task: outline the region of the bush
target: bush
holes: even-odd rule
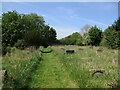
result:
[[[1,55],[3,56],[7,54],[7,53],[11,53],[11,48],[9,47],[7,47],[3,44],[1,48],[2,54]]]
[[[23,40],[18,40],[15,44],[14,46],[17,48],[22,50],[23,49],[28,46],[26,42]]]

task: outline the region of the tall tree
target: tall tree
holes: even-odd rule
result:
[[[99,45],[100,41],[101,43],[102,35],[102,31],[98,28],[96,27],[98,26],[95,26],[91,28],[88,33],[89,33],[90,43],[91,45],[95,45],[95,46]]]
[[[113,26],[109,26],[104,32],[104,35],[107,45],[109,48],[113,48],[114,49],[119,47],[120,45],[120,18],[117,18],[119,19],[115,21],[112,25]]]
[[[42,35],[42,43],[41,44],[45,47],[49,46],[50,45],[51,45],[56,42],[56,34],[57,36],[55,29],[54,29],[51,27],[47,25],[42,29],[41,33]]]
[[[2,16],[2,41],[6,46],[10,45],[13,46],[14,44],[17,40],[17,39],[21,37],[21,31],[23,31],[19,28],[20,24],[20,21],[19,23],[20,19],[20,15],[15,11],[11,11],[13,12],[3,13]]]
[[[8,45],[13,46],[15,43],[16,42],[20,39],[23,39],[24,34],[28,31],[33,30],[40,30],[45,26],[44,23],[45,22],[43,17],[36,15],[38,14],[33,14],[33,13],[25,15],[26,14],[19,14],[15,11],[10,11],[6,13],[3,13],[2,16],[2,38],[3,36],[2,43],[4,43],[7,47]]]

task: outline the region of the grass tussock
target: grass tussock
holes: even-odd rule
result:
[[[28,87],[29,83],[31,80],[31,76],[37,68],[37,66],[39,63],[41,59],[41,53],[38,52],[40,51],[35,51],[34,53],[28,54],[29,50],[29,48],[25,50],[21,50],[14,48],[12,48],[13,52],[8,55],[7,55],[2,58],[2,62],[3,70],[7,70],[8,74],[8,78],[6,82],[4,84],[3,88],[21,88]]]

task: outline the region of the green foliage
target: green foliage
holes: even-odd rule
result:
[[[115,21],[113,25],[108,27],[104,32],[104,36],[108,47],[111,48],[115,49],[119,47],[120,45],[120,28],[119,30],[120,26],[117,25],[120,25],[119,22],[120,24],[120,18],[116,21]]]
[[[26,33],[24,38],[27,43],[29,43],[29,45],[32,45],[37,46],[41,45],[45,47],[46,47],[53,44],[54,42],[55,44],[56,38],[56,33],[55,29],[54,29],[51,27],[47,25],[45,26],[44,27],[42,30],[33,30],[29,31]]]
[[[60,40],[60,41],[62,44],[71,45],[82,45],[82,35],[81,37],[80,33],[76,32],[74,33],[73,34],[66,37]]]
[[[5,82],[3,88],[28,88],[29,83],[32,79],[31,77],[33,73],[38,68],[36,67],[40,64],[41,58],[41,53],[38,51],[37,51],[30,55],[28,55],[26,50],[24,50],[24,52],[20,50],[16,49],[14,50],[16,51],[12,52],[11,56],[7,56],[3,57],[3,62],[2,60],[3,68],[3,69],[7,70],[8,76],[6,83]]]
[[[19,39],[23,39],[24,34],[28,31],[31,30],[39,30],[44,27],[44,22],[45,22],[43,18],[43,17],[36,15],[38,14],[34,14],[32,13],[27,15],[23,14],[19,14],[15,11],[10,11],[6,13],[3,13],[2,16],[2,39],[3,37],[2,42],[3,43],[7,46],[13,46]]]
[[[7,48],[3,43],[1,47],[0,48],[0,49],[2,52],[1,51],[2,55],[1,53],[2,56],[6,55],[6,54],[11,52],[11,48],[8,46]]]
[[[41,45],[45,47],[49,47],[48,46],[53,44],[56,43],[56,34],[57,36],[55,29],[54,29],[51,27],[47,25],[41,30],[42,40]]]
[[[88,33],[84,33],[83,38],[83,45],[90,45],[90,40],[91,42],[90,37]]]
[[[15,44],[14,46],[19,49],[23,49],[29,45],[23,40],[18,40]]]
[[[109,48],[113,48],[113,49],[117,48],[119,44],[118,43],[119,41],[118,32],[112,29],[112,27],[109,27],[109,28],[105,30],[105,36],[106,42]]]
[[[32,46],[32,45],[34,46],[38,46],[42,43],[41,42],[42,37],[41,39],[42,36],[40,32],[41,31],[36,30],[32,30],[30,31],[29,31],[25,34],[24,39],[28,44]]]
[[[6,45],[5,46],[4,49],[4,51],[6,51],[5,48],[8,46],[14,46],[22,48],[25,45],[27,45],[26,43],[28,43],[28,45],[34,45],[35,46],[43,45],[45,47],[49,46],[50,45],[51,45],[56,42],[56,32],[54,28],[53,30],[53,28],[49,26],[44,24],[45,22],[43,17],[33,13],[29,14],[20,14],[15,11],[10,11],[6,13],[3,13],[2,16],[2,44]],[[23,40],[25,41],[22,41]]]
[[[20,20],[21,24],[21,28],[25,30],[24,31],[34,30],[38,30],[44,27],[44,22],[45,24],[44,18],[42,16],[38,16],[37,14],[32,13],[30,14],[21,14],[21,22]]]
[[[89,34],[90,42],[91,45],[97,45],[95,46],[99,45],[100,41],[101,43],[102,35],[102,31],[95,26],[91,28],[88,33]]]
[[[103,38],[100,43],[100,46],[104,46],[108,47],[108,46],[104,37]]]
[[[21,29],[19,28],[20,26],[20,21],[19,23],[20,19],[20,15],[15,11],[11,11],[13,12],[3,13],[2,16],[2,44],[3,42],[6,46],[10,46],[8,45],[13,46],[15,42],[16,42],[18,38],[21,38]]]

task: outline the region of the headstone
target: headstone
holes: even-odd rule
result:
[[[66,49],[63,48],[59,48],[64,51]]]
[[[104,75],[105,73],[105,69],[94,69],[90,70],[92,74],[92,76],[99,77]]]
[[[81,49],[81,51],[85,49],[79,48],[80,51]]]
[[[75,51],[73,50],[66,50],[66,54],[74,54]]]
[[[92,49],[93,49],[93,46],[88,47]]]
[[[98,49],[97,51],[96,49],[96,53],[104,51],[102,49]]]

